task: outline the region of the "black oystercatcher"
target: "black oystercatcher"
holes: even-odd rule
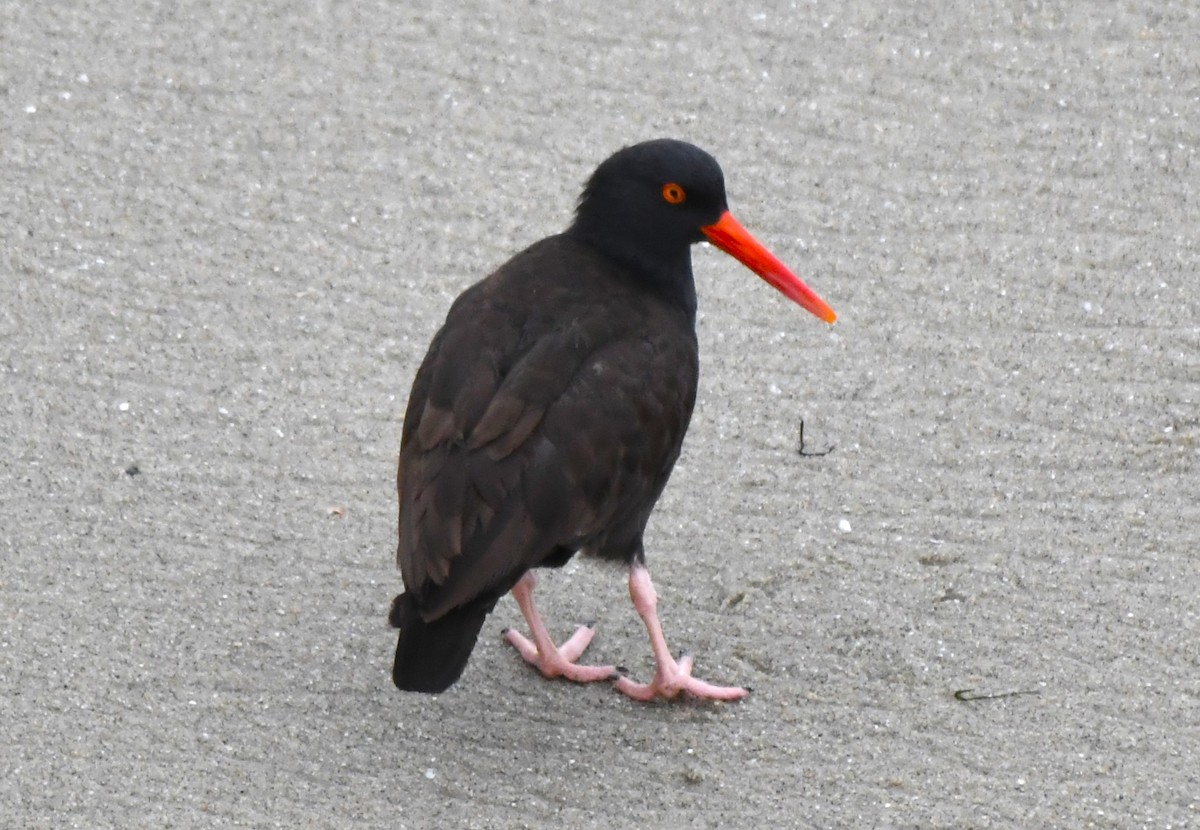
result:
[[[460,678],[487,614],[510,589],[529,625],[532,640],[510,629],[505,636],[542,675],[583,682],[613,679],[621,692],[640,700],[681,695],[733,701],[748,690],[713,685],[691,677],[692,658],[672,658],[655,611],[656,595],[645,564],[642,530],[673,469],[692,412],[697,386],[696,299],[689,246],[707,238],[820,319],[833,323],[834,311],[746,231],[728,211],[722,171],[711,155],[683,141],[655,140],[625,148],[601,163],[582,192],[574,223],[563,233],[534,244],[457,298],[416,375],[403,425],[399,466],[399,563],[406,591],[391,604],[390,623],[400,629],[393,672],[394,683],[403,690],[436,693]],[[658,668],[652,682],[638,685],[609,666],[582,666],[576,662],[594,635],[590,626],[581,627],[561,647],[554,644],[533,602],[534,568],[561,566],[579,551],[628,564],[630,596],[648,631]]]

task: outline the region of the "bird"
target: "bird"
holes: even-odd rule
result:
[[[531,245],[456,297],[416,374],[403,421],[397,475],[399,513],[397,559],[405,590],[391,603],[388,620],[398,631],[392,681],[400,690],[437,694],[459,681],[487,617],[510,590],[528,626],[529,635],[507,628],[503,636],[543,676],[580,682],[612,681],[618,691],[637,701],[689,698],[731,701],[745,697],[747,688],[712,684],[693,676],[693,656],[674,657],[663,633],[643,543],[644,528],[678,458],[696,398],[698,377],[697,304],[690,247],[706,239],[823,321],[834,323],[837,315],[824,301],[742,226],[728,208],[723,171],[713,156],[691,143],[664,137],[624,147],[602,162],[586,182],[568,229]],[[557,646],[534,602],[537,569],[561,567],[578,553],[627,566],[630,598],[649,635],[657,670],[649,682],[637,682],[613,666],[586,666],[578,661],[594,636],[594,624],[583,625]]]

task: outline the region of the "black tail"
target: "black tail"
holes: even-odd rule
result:
[[[422,619],[413,601],[408,594],[402,594],[393,601],[389,616],[390,625],[400,629],[393,668],[393,681],[400,690],[427,693],[443,692],[458,680],[465,668],[487,615],[495,604],[477,604],[455,609],[436,620],[427,622]]]

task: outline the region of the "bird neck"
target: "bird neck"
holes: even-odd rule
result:
[[[697,300],[692,267],[690,246],[671,246],[670,250],[641,239],[641,244],[629,244],[630,235],[618,235],[608,226],[589,223],[580,216],[565,235],[591,247],[619,267],[621,275],[666,303],[679,308],[694,322],[697,306]]]

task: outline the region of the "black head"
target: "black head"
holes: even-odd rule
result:
[[[684,281],[694,303],[689,246],[706,238],[701,229],[716,222],[727,209],[723,172],[714,158],[699,148],[680,140],[658,139],[623,148],[600,164],[585,186],[569,234],[587,242],[643,279],[677,290]]]

